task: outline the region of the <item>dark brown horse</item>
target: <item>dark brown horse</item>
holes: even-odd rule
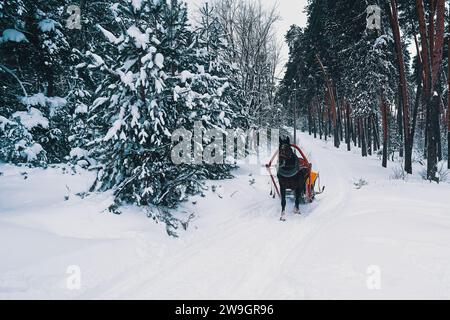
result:
[[[294,152],[291,146],[289,137],[284,139],[280,138],[279,153],[279,163],[277,175],[279,182],[280,188],[282,212],[281,215],[281,220],[285,222],[286,192],[288,189],[294,191],[295,197],[295,205],[294,214],[300,214],[299,206],[301,197],[306,193],[306,182],[308,174],[308,168],[301,167],[299,159]]]

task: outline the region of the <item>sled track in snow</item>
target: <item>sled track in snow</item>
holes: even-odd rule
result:
[[[302,259],[311,241],[320,234],[320,230],[332,224],[345,209],[348,203],[349,185],[344,175],[348,168],[344,162],[335,160],[329,148],[314,148],[320,151],[313,156],[318,161],[314,165],[320,172],[330,191],[318,196],[316,202],[300,207],[304,215],[294,216],[290,213],[287,222],[278,222],[280,206],[278,198],[267,200],[267,192],[264,192],[252,202],[241,207],[239,213],[231,215],[230,219],[219,223],[217,232],[206,231],[192,243],[179,246],[178,251],[174,250],[172,256],[167,256],[160,268],[148,267],[153,263],[151,258],[111,279],[89,291],[88,297],[116,297],[121,296],[143,298],[148,297],[161,298],[151,287],[160,287],[162,281],[168,281],[167,287],[171,285],[180,290],[180,294],[167,290],[161,297],[181,298],[188,288],[183,286],[183,277],[188,284],[197,281],[205,283],[196,285],[193,289],[193,298],[250,298],[247,293],[252,292],[257,297],[271,296],[270,289],[276,281],[284,282],[280,278],[292,277],[292,272],[302,264]],[[223,277],[232,279],[223,289],[211,287]],[[292,201],[288,201],[289,211],[292,206]],[[310,150],[306,143],[305,149]],[[164,271],[155,273],[158,269]]]

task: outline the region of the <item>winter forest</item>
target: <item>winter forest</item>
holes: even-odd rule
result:
[[[450,298],[450,202],[450,128],[449,3],[445,0],[302,0],[304,23],[294,23],[285,31],[279,25],[286,19],[285,0],[212,0],[208,1],[156,0],[0,0],[0,243],[0,298],[70,298],[218,299]],[[280,150],[278,133],[297,145],[310,168],[299,212],[289,213],[296,197],[288,196],[288,220],[279,222],[281,179],[270,172],[272,153]],[[184,163],[173,162],[180,153],[177,144],[184,145]],[[214,161],[190,161],[207,153]]]
[[[286,105],[299,105],[309,134],[323,138],[331,137],[336,147],[343,143],[350,152],[352,145],[360,147],[363,158],[378,152],[382,156],[382,165],[386,168],[388,159],[398,157],[404,159],[404,169],[407,174],[413,174],[412,161],[426,163],[426,179],[439,182],[444,171],[443,166],[438,170],[438,162],[447,159],[446,167],[450,169],[449,151],[450,114],[448,110],[449,59],[448,2],[435,0],[425,1],[396,1],[375,1],[379,9],[371,9],[365,1],[310,1],[308,8],[308,27],[303,29],[293,25],[285,37],[291,51],[286,74],[278,92],[278,98]],[[369,11],[379,11],[380,21],[368,18],[363,13],[365,8]],[[367,28],[366,19],[368,23],[379,23],[379,28]],[[297,90],[299,95],[292,98],[291,90]],[[409,49],[412,45],[414,54]]]

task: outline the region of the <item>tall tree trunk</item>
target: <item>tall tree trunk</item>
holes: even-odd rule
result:
[[[326,99],[327,95],[325,95],[325,103],[323,106],[323,119],[324,137],[325,141],[329,140],[328,139],[328,122],[329,124],[328,117],[328,104],[326,103]]]
[[[443,50],[445,27],[445,0],[437,0],[436,9],[436,15],[437,13],[436,22],[436,28],[435,39],[434,44],[431,51],[433,55],[432,62],[432,71],[433,87],[437,84],[438,76],[443,58]]]
[[[331,110],[328,110],[328,133],[329,133],[328,137],[331,138],[333,133],[334,133],[333,130],[332,121]]]
[[[425,138],[424,143],[424,151],[423,149],[424,155],[424,159],[427,159],[428,157],[428,139],[429,131],[428,129],[430,108],[427,104],[425,107],[426,108],[425,113],[425,125],[424,134]]]
[[[319,121],[319,139],[322,140],[323,130],[323,116],[322,112],[320,112]]]
[[[363,157],[367,157],[367,150],[365,126],[365,121],[362,117],[359,121],[360,121],[360,125],[361,143],[361,149],[362,155]]]
[[[342,140],[343,134],[342,118],[341,113],[342,115],[342,104],[341,104],[339,105],[338,106],[338,115],[337,119],[338,125],[338,134],[339,144]]]
[[[355,147],[357,147],[358,143],[357,142],[357,131],[356,124],[354,119],[351,119],[350,122],[351,122],[350,127],[351,132],[353,141]]]
[[[448,151],[447,155],[448,161],[448,169],[450,169],[450,35],[448,38],[448,74],[447,78],[449,91],[447,93],[447,135]]]
[[[412,174],[412,152],[409,152],[409,144],[413,144],[413,137],[410,136],[410,130],[409,99],[407,89],[407,85],[405,65],[403,56],[403,52],[398,17],[397,4],[396,0],[391,0],[391,4],[388,11],[392,29],[393,31],[396,50],[397,56],[397,61],[399,70],[401,94],[402,98],[403,124],[404,137],[405,153],[405,171],[410,174]]]
[[[312,112],[313,130],[314,138],[317,138],[317,125],[316,121],[317,113],[317,106],[316,101],[317,100],[313,99],[312,106]]]
[[[338,106],[334,97],[334,91],[333,91],[332,92],[332,96],[331,100],[333,104],[334,102],[334,107],[332,106],[333,117],[334,135],[334,145],[337,149],[338,148],[340,147],[340,143],[339,130],[340,123],[338,121]],[[332,91],[333,89],[333,87],[332,86]]]
[[[442,161],[442,142],[441,133],[440,122],[438,119],[437,126],[437,155],[438,161]],[[438,117],[439,119],[439,115],[438,113]]]
[[[399,88],[398,104],[397,111],[397,124],[400,141],[399,155],[402,159],[404,156],[404,143],[403,124],[403,119],[402,104],[402,100],[400,86]]]
[[[388,147],[388,112],[386,103],[383,96],[382,96],[381,101],[382,122],[383,132],[383,147],[382,166],[387,169]]]
[[[359,118],[357,119],[355,119],[355,125],[357,128],[358,148],[362,148],[362,144],[361,141],[362,143],[361,135],[362,137],[361,130],[361,122]]]
[[[318,103],[318,114],[319,120],[318,118],[319,134],[319,138],[322,139],[323,125],[323,113],[322,109],[323,109],[321,102],[319,105]]]
[[[436,133],[439,129],[437,125],[439,121],[439,110],[440,100],[439,96],[435,95],[432,99],[430,114],[430,118],[428,124],[428,148],[427,171],[427,178],[432,181],[440,182],[436,176],[437,170],[437,146],[438,142]]]
[[[308,107],[308,130],[310,137],[312,134],[312,120],[313,122],[312,113],[312,102],[311,102]]]
[[[294,144],[297,144],[297,107],[296,94],[294,94],[294,115],[293,119],[294,133]]]
[[[317,53],[316,57],[317,61],[320,66],[325,78],[328,96],[328,101],[330,109],[331,115],[330,119],[329,120],[331,125],[331,118],[332,120],[333,125],[334,141],[334,146],[339,149],[340,142],[338,134],[337,121],[337,107],[335,95],[334,88],[333,84],[321,60],[319,55]],[[329,130],[331,134],[331,127],[330,126]]]
[[[346,136],[347,150],[350,151],[351,151],[351,128],[350,111],[350,107],[348,102],[345,102],[346,118]]]
[[[427,33],[427,30],[425,16],[425,12],[423,0],[416,0],[416,7],[418,15],[419,29],[421,37],[421,51],[422,65],[424,76],[424,86],[425,98],[430,96],[431,92],[432,81],[431,76],[432,78],[431,71],[431,60],[429,48],[430,48],[429,37]]]
[[[427,175],[429,180],[436,180],[437,163],[438,153],[438,144],[440,136],[439,123],[440,97],[436,94],[433,95],[435,85],[437,85],[438,75],[442,60],[445,18],[445,4],[444,0],[429,0],[428,29],[428,35],[427,33],[424,3],[423,0],[416,0],[416,5],[419,21],[419,30],[421,35],[422,49],[422,59],[426,82],[423,86],[426,88],[424,96],[427,108],[427,152]],[[437,13],[436,22],[436,33],[435,30],[435,16]]]
[[[373,130],[374,134],[373,133],[374,139],[374,152],[377,152],[380,148],[380,135],[378,121],[378,117],[375,113],[372,119]]]
[[[440,95],[439,100],[439,106],[437,126],[437,146],[438,150],[437,152],[438,162],[442,161],[443,160],[442,147],[442,141],[441,126],[442,116],[445,117],[444,103],[442,98]]]
[[[336,87],[336,93],[337,101],[341,101],[339,102],[341,103],[337,104],[337,113],[338,117],[337,118],[338,125],[339,141],[339,145],[343,140],[343,126],[342,122],[343,122],[342,112],[343,108],[343,99],[339,99],[338,92],[338,91]]]
[[[369,115],[366,121],[367,125],[366,124],[367,130],[367,143],[368,155],[372,155],[373,148],[372,147],[372,128],[371,121],[372,115]]]

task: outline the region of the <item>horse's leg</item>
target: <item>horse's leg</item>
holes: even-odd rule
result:
[[[300,214],[299,205],[300,205],[301,191],[301,186],[300,186],[295,189],[295,205],[294,214]]]
[[[304,194],[306,201],[305,199],[305,203],[309,201],[309,195],[305,194],[307,193],[307,179],[309,178],[308,174],[308,170],[307,169],[304,173],[303,178],[303,182],[301,191],[302,193],[303,196]]]
[[[281,199],[282,212],[285,212],[286,202],[286,188],[282,187],[280,187]]]
[[[286,188],[280,185],[281,203],[282,209],[281,216],[281,220],[284,220],[286,203]]]

